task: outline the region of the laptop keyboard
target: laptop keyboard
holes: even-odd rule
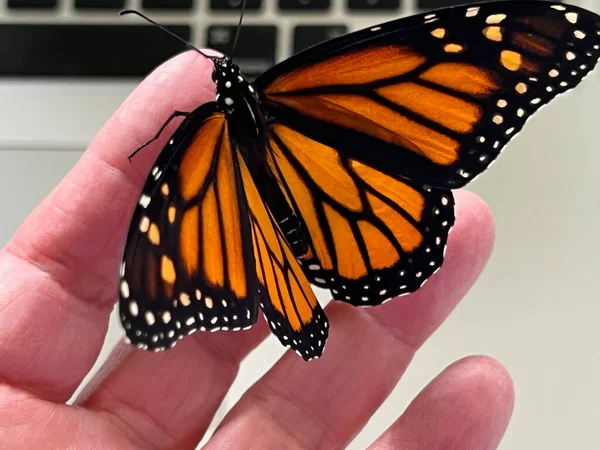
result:
[[[7,4],[9,8],[14,9],[49,9],[54,8],[58,5],[56,0],[8,0]]]
[[[201,47],[210,47],[230,55],[238,21],[241,0],[0,0],[0,76],[23,77],[88,77],[113,78],[142,77],[163,61],[184,50],[184,46],[154,27],[147,25],[138,17],[122,17],[117,14],[121,8],[138,8],[183,38]],[[246,16],[234,57],[244,73],[251,79],[281,60],[310,46],[353,30],[432,8],[468,3],[468,0],[248,0]]]

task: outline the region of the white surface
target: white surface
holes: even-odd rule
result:
[[[597,110],[600,98],[600,68],[586,79],[580,88],[556,100],[537,114],[489,171],[469,187],[491,205],[497,224],[497,243],[489,265],[477,284],[449,319],[419,352],[405,377],[388,400],[349,448],[353,450],[363,449],[396,418],[410,400],[426,383],[451,362],[463,356],[476,353],[491,355],[504,364],[513,376],[517,390],[515,415],[500,449],[598,449],[597,427],[600,422],[600,343],[598,277],[600,270],[600,139]],[[49,83],[12,81],[0,83],[0,168],[0,203],[5,208],[0,228],[0,242],[5,243],[25,216],[61,178],[75,162],[88,141],[134,85],[123,83]],[[226,404],[231,405],[283,350],[272,338],[246,360]],[[112,324],[103,357],[120,332],[117,324]],[[74,104],[82,95],[89,108],[82,112]],[[591,0],[580,4],[600,10],[600,2]]]

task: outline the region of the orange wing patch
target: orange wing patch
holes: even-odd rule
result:
[[[352,85],[363,84],[408,73],[414,70],[426,62],[426,58],[407,47],[388,46],[375,49],[370,49],[357,51],[317,63],[305,68],[298,69],[291,73],[281,76],[265,90],[265,94],[270,95],[302,90],[303,89],[336,85]],[[377,60],[377,64],[372,63]]]
[[[362,238],[364,240],[370,263],[374,270],[391,267],[398,262],[400,256],[391,241],[378,229],[371,223],[361,219],[358,223]]]
[[[453,90],[474,96],[488,96],[499,89],[499,85],[488,71],[471,64],[455,62],[440,62],[422,73],[418,78]]]
[[[328,191],[334,200],[342,204],[349,209],[357,211],[361,209],[361,202],[359,190],[354,181],[342,165],[338,153],[331,148],[308,138],[288,128],[275,124],[272,126],[276,131],[277,136],[282,140],[283,144],[289,147],[308,149],[312,147],[312,151],[299,152],[296,156],[303,169],[320,188]],[[272,143],[275,150],[275,156],[285,158],[278,149],[277,143]],[[293,177],[291,166],[287,162],[286,167],[286,173]]]
[[[247,296],[247,284],[244,257],[242,251],[244,243],[242,241],[243,237],[240,231],[241,213],[239,208],[240,202],[238,195],[235,177],[231,175],[234,164],[233,160],[234,154],[231,148],[229,139],[222,139],[216,175],[216,187],[220,202],[219,214],[221,230],[225,244],[225,256],[227,277],[230,281],[231,290],[240,298]]]
[[[181,222],[180,237],[180,252],[183,264],[189,277],[190,276],[195,275],[198,270],[200,250],[199,223],[199,208],[197,205],[189,208],[184,214]]]
[[[278,102],[320,120],[333,122],[338,125],[368,134],[387,142],[401,146],[414,152],[420,154],[437,163],[443,165],[450,164],[457,160],[458,141],[446,135],[408,118],[400,113],[375,101],[359,95],[343,94],[325,94],[318,95],[278,96]]]
[[[220,218],[214,184],[207,189],[205,197],[202,203],[201,216],[202,244],[203,250],[201,254],[194,255],[195,259],[201,257],[203,260],[203,271],[207,281],[212,285],[217,286],[223,286],[225,273],[223,249],[221,245],[227,237],[222,232],[220,228]]]
[[[355,235],[348,220],[336,211],[329,205],[326,202],[323,206],[328,225],[333,238],[333,254],[337,263],[337,271],[342,277],[353,280],[359,279],[367,275],[368,271],[364,257],[362,254],[357,241],[358,236]]]
[[[418,227],[387,203],[373,194],[368,193],[367,198],[374,215],[382,220],[388,227],[395,237],[397,241],[406,253],[411,253],[423,242],[423,233]]]
[[[179,184],[181,187],[181,196],[184,200],[188,201],[198,194],[209,173],[212,164],[214,159],[214,153],[217,149],[217,142],[223,131],[224,121],[222,117],[218,116],[213,116],[207,120],[205,124],[197,134],[182,159],[179,168]]]
[[[358,176],[367,183],[375,192],[379,192],[391,199],[416,220],[420,222],[425,204],[425,200],[423,196],[420,192],[414,190],[411,186],[366,165],[357,161],[352,161],[351,166]]]
[[[478,105],[418,84],[409,82],[386,86],[375,90],[377,93],[396,104],[438,123],[447,128],[460,133],[470,132],[481,117],[482,111]]]

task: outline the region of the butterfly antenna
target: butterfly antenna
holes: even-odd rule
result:
[[[121,16],[130,14],[134,14],[142,18],[153,25],[175,38],[186,45],[190,49],[194,50],[203,56],[214,61],[216,58],[208,55],[204,53],[196,47],[189,42],[169,30],[163,26],[154,21],[138,11],[128,9],[130,10],[123,10],[119,13]]]
[[[245,10],[246,10],[247,0],[243,0],[242,3],[241,8],[241,12],[239,21],[236,32],[231,52],[232,58],[237,45],[239,38],[241,28],[244,14]]]

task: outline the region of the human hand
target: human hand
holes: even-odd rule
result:
[[[213,96],[210,62],[190,51],[171,60],[152,73],[112,117],[70,173],[25,222],[0,255],[0,445],[3,449],[193,449],[201,439],[236,375],[241,360],[270,333],[262,320],[248,331],[237,333],[197,333],[182,340],[174,349],[154,354],[119,343],[119,364],[109,361],[112,371],[88,390],[76,405],[65,405],[94,363],[101,349],[116,296],[120,258],[131,214],[152,162],[174,129],[174,123],[130,164],[126,155],[150,138],[174,110],[190,111]],[[290,351],[250,389],[226,417],[205,449],[341,449],[356,435],[398,382],[419,346],[433,333],[475,281],[490,255],[494,233],[492,217],[480,199],[466,192],[456,192],[457,220],[449,240],[446,263],[418,292],[374,308],[360,309],[336,302],[327,307],[331,333],[322,359],[306,363]],[[510,377],[498,363],[486,357],[470,357],[453,364],[429,384],[398,419],[370,448],[381,450],[495,449],[500,441],[512,411],[513,391]]]

